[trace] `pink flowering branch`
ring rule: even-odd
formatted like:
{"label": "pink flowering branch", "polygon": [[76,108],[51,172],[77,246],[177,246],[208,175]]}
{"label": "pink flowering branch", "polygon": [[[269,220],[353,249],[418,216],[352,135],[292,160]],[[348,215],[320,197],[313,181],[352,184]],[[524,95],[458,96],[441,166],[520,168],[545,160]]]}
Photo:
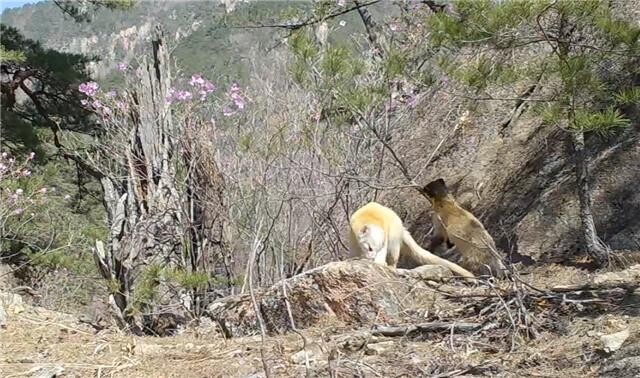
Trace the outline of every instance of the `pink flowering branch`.
{"label": "pink flowering branch", "polygon": [[[29,153],[23,161],[19,162],[7,152],[2,152],[0,155],[0,186],[5,187],[0,193],[0,203],[2,203],[0,214],[0,223],[5,224],[10,218],[15,216],[20,217],[29,209],[34,207],[41,206],[47,203],[47,195],[56,192],[55,188],[42,187],[36,190],[26,190],[22,188],[11,189],[21,180],[31,179],[32,175],[29,165],[35,157],[35,152]],[[21,222],[29,222],[36,214],[32,214],[30,218],[26,219],[21,218]]]}

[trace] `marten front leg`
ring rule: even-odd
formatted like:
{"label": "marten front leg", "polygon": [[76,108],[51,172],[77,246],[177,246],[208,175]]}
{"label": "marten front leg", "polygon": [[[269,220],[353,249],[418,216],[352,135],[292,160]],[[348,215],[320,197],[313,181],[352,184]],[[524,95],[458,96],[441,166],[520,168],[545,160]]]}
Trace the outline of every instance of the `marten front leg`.
{"label": "marten front leg", "polygon": [[447,249],[448,249],[454,246],[449,239],[445,227],[437,213],[433,212],[432,217],[433,229],[433,233],[430,239],[429,244],[426,250],[433,251],[439,246],[443,243],[446,243]]}

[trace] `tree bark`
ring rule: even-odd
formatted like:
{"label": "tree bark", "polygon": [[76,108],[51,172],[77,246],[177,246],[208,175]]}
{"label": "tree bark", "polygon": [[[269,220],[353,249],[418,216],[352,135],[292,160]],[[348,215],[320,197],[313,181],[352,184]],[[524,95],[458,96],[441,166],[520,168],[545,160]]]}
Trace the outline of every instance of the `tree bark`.
{"label": "tree bark", "polygon": [[[231,289],[234,277],[233,268],[233,256],[229,248],[228,209],[225,194],[225,181],[215,158],[215,146],[212,140],[215,132],[215,124],[196,121],[197,122],[185,122],[181,147],[184,164],[188,167],[186,196],[191,248],[189,248],[190,268],[192,272],[198,271],[212,274],[218,278],[224,277],[224,284],[210,285],[209,289],[220,290],[222,285],[228,293]],[[194,314],[199,315],[206,301],[204,289],[195,290],[192,295],[194,300]]]}
{"label": "tree bark", "polygon": [[365,6],[358,1],[354,1],[354,5],[358,6],[357,10],[364,25],[366,30],[369,41],[371,45],[375,52],[375,56],[380,59],[382,59],[384,55],[384,42],[380,39],[385,37],[381,34],[380,28],[373,18],[371,14]]}
{"label": "tree bark", "polygon": [[107,211],[110,230],[105,249],[99,242],[94,249],[94,256],[102,276],[110,281],[111,303],[117,319],[131,331],[139,333],[149,330],[156,332],[152,326],[161,318],[183,319],[185,309],[181,309],[180,288],[169,282],[162,281],[158,276],[158,269],[184,267],[183,254],[185,247],[185,220],[183,214],[185,195],[176,176],[181,160],[176,151],[176,140],[180,135],[180,126],[173,123],[168,105],[165,101],[170,85],[171,77],[168,52],[162,38],[162,32],[158,28],[153,44],[153,61],[148,63],[144,56],[135,83],[129,83],[129,88],[134,88],[129,95],[129,113],[121,118],[122,128],[121,139],[104,147],[107,153],[117,156],[115,171],[110,172],[101,179],[104,204]]}
{"label": "tree bark", "polygon": [[[227,209],[224,192],[225,182],[215,159],[215,144],[211,141],[215,125],[203,123],[188,115],[184,119],[174,120],[169,105],[165,100],[171,86],[171,76],[169,54],[162,38],[162,31],[158,28],[153,42],[153,56],[150,62],[144,57],[133,81],[128,81],[128,111],[114,122],[120,131],[103,145],[101,154],[109,156],[101,180],[104,204],[108,217],[109,232],[106,245],[98,241],[94,250],[94,256],[101,275],[109,282],[111,309],[120,326],[136,333],[149,332],[162,335],[170,334],[179,323],[192,316],[198,316],[207,303],[213,276],[226,278],[226,284],[231,286],[233,262],[228,246]],[[210,287],[201,283],[181,285],[180,280],[172,278],[174,273],[189,275],[206,273]]]}
{"label": "tree bark", "polygon": [[609,257],[608,248],[598,239],[591,206],[592,205],[591,194],[589,183],[588,163],[586,158],[585,147],[584,133],[579,131],[571,133],[571,139],[574,151],[576,180],[578,189],[579,205],[580,209],[579,213],[581,224],[581,232],[585,250],[598,266],[602,266],[608,261]]}

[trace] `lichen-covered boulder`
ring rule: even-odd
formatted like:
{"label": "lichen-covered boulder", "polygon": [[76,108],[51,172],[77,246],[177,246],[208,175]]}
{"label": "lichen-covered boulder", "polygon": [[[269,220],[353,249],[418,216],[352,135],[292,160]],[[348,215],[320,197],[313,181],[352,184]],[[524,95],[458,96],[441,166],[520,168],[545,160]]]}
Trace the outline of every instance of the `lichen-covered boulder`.
{"label": "lichen-covered boulder", "polygon": [[[299,329],[305,328],[325,322],[340,322],[346,324],[362,324],[381,323],[397,319],[406,307],[420,303],[427,307],[433,305],[437,293],[428,287],[427,280],[439,280],[452,274],[447,269],[437,266],[423,266],[411,271],[381,266],[366,260],[350,260],[330,263],[277,283],[270,288],[254,291],[255,300],[267,332],[272,334],[283,333],[293,329],[292,324]],[[219,299],[208,306],[207,315],[219,324],[226,337],[233,337],[256,334],[260,332],[259,321],[255,310],[256,306],[249,293]]]}

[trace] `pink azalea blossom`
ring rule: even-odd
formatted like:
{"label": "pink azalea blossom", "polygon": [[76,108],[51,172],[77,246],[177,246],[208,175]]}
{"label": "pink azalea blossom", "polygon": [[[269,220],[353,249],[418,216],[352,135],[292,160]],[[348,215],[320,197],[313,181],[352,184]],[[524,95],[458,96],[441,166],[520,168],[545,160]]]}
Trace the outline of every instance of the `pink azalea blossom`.
{"label": "pink azalea blossom", "polygon": [[111,108],[107,107],[108,106],[104,106],[100,109],[103,117],[107,118],[111,116],[112,115],[112,111]]}
{"label": "pink azalea blossom", "polygon": [[204,81],[206,82],[201,86],[201,88],[199,92],[201,101],[202,100],[204,100],[208,94],[213,92],[216,90],[216,86],[212,83],[208,81]]}
{"label": "pink azalea blossom", "polygon": [[175,94],[175,98],[180,101],[187,101],[191,99],[192,97],[192,96],[191,92],[187,91],[179,91]]}
{"label": "pink azalea blossom", "polygon": [[212,83],[208,81],[206,81],[202,87],[205,91],[210,92],[212,92],[216,90],[216,86]]}
{"label": "pink azalea blossom", "polygon": [[122,62],[117,64],[117,69],[120,71],[126,71],[128,67],[129,66],[125,63]]}
{"label": "pink azalea blossom", "polygon": [[241,110],[244,109],[245,105],[245,100],[243,96],[238,93],[234,93],[230,95],[230,96],[234,102],[237,108]]}
{"label": "pink azalea blossom", "polygon": [[199,88],[198,92],[200,96],[200,100],[204,100],[208,94],[216,90],[216,86],[208,80],[204,78],[199,74],[193,74],[189,83],[192,86]]}
{"label": "pink azalea blossom", "polygon": [[230,88],[229,91],[231,93],[235,92],[239,92],[240,90],[240,88],[237,83],[233,83]]}
{"label": "pink azalea blossom", "polygon": [[98,100],[94,100],[92,104],[93,107],[97,109],[100,109],[102,107],[102,103]]}
{"label": "pink azalea blossom", "polygon": [[223,115],[227,117],[233,116],[241,110],[245,108],[246,104],[246,99],[242,93],[240,88],[237,83],[233,83],[228,89],[227,94],[232,101],[231,105],[225,106],[223,109]]}
{"label": "pink azalea blossom", "polygon": [[181,101],[183,102],[191,100],[193,96],[191,92],[188,91],[176,90],[174,88],[170,88],[168,94],[165,99],[166,103],[171,104],[175,102],[179,102]]}
{"label": "pink azalea blossom", "polygon": [[175,98],[180,101],[187,101],[191,99],[192,97],[192,96],[191,92],[187,91],[180,91],[176,93]]}
{"label": "pink azalea blossom", "polygon": [[[237,83],[233,83],[228,91],[228,95],[237,109],[228,111],[229,115],[233,115],[239,110],[244,109],[246,104],[246,98],[242,94],[240,88]],[[225,114],[223,108],[223,114],[228,115]]]}
{"label": "pink azalea blossom", "polygon": [[87,107],[91,104],[90,103],[88,100],[84,99],[83,98],[80,102],[82,106]]}
{"label": "pink azalea blossom", "polygon": [[92,97],[96,95],[99,90],[99,84],[93,81],[83,83],[79,85],[79,91],[90,97]]}
{"label": "pink azalea blossom", "polygon": [[205,83],[205,79],[199,74],[193,74],[189,83],[192,86],[203,86]]}
{"label": "pink azalea blossom", "polygon": [[106,97],[111,98],[112,98],[116,97],[117,93],[114,91],[110,91],[106,93]]}

